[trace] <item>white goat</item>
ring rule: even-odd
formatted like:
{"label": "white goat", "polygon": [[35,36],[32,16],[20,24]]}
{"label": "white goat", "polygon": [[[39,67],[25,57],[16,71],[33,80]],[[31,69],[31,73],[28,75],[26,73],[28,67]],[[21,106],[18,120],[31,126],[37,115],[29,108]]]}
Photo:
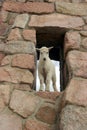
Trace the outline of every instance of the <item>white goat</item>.
{"label": "white goat", "polygon": [[49,57],[49,50],[50,50],[54,47],[46,48],[48,47],[43,47],[39,49],[37,48],[36,48],[39,52],[40,50],[40,57],[38,67],[38,73],[40,81],[40,90],[42,91],[44,87],[44,85],[45,83],[46,91],[50,91],[50,81],[52,80],[54,91],[57,91],[56,84],[56,78],[55,67],[53,63]]}

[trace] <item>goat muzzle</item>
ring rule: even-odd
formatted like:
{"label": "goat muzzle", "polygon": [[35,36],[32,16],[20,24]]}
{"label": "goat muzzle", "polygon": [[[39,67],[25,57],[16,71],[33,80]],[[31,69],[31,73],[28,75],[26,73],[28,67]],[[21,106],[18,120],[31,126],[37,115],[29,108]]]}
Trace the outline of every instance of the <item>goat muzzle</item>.
{"label": "goat muzzle", "polygon": [[43,58],[44,61],[46,61],[46,58]]}

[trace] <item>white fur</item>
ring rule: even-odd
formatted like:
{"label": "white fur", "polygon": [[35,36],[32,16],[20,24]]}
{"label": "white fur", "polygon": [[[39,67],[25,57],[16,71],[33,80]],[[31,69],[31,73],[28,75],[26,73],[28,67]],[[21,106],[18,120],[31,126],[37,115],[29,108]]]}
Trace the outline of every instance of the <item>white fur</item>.
{"label": "white fur", "polygon": [[57,90],[56,85],[56,78],[55,67],[53,63],[49,57],[49,50],[54,47],[49,48],[45,47],[43,47],[39,49],[36,49],[40,51],[40,57],[38,67],[38,73],[40,81],[40,90],[42,91],[44,87],[44,83],[46,87],[46,91],[50,91],[50,83],[52,79],[52,81],[54,90],[56,91]]}

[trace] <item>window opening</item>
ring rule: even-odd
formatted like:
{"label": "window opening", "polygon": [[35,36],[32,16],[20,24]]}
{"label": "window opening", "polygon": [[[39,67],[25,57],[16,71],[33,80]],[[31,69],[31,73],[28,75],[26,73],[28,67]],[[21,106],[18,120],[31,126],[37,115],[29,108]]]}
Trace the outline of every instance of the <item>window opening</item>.
{"label": "window opening", "polygon": [[[62,32],[64,33],[60,33],[58,30],[58,32],[54,30],[55,31],[49,31],[49,28],[48,30],[42,29],[38,29],[36,35],[37,43],[36,47],[39,48],[43,47],[44,46],[49,47],[53,46],[54,48],[51,49],[49,53],[49,55],[50,59],[54,62],[56,71],[57,84],[56,82],[58,89],[58,91],[60,91],[64,90],[65,87],[63,86],[65,86],[64,81],[64,74],[63,76],[64,68],[64,58],[63,54],[64,56],[63,52],[64,52],[63,50],[64,46],[63,48],[64,44],[63,45],[64,41],[64,34],[66,33]],[[40,87],[39,81],[38,74],[36,74],[36,91],[39,91],[39,85]],[[37,52],[37,64],[38,66],[39,55],[40,55],[38,51]],[[52,87],[53,89],[52,85],[50,91],[53,91]]]}

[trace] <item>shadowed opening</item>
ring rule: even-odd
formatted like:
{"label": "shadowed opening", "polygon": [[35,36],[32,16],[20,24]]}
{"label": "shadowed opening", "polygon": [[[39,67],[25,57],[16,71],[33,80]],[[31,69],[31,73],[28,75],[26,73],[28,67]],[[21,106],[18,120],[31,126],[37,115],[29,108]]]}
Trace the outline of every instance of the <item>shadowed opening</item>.
{"label": "shadowed opening", "polygon": [[[49,47],[53,46],[54,48],[50,50],[49,55],[50,59],[54,61],[55,63],[56,61],[55,66],[58,61],[59,63],[59,72],[56,72],[56,76],[58,77],[57,73],[58,75],[59,73],[59,78],[57,80],[59,79],[60,80],[57,85],[58,86],[60,87],[60,91],[63,91],[65,88],[66,82],[65,84],[64,75],[64,40],[65,32],[67,32],[63,29],[61,29],[57,28],[59,29],[51,28],[39,28],[38,30],[37,28],[36,35],[37,43],[36,47],[39,48],[40,48],[44,46]],[[39,53],[37,50],[37,60],[39,60]],[[36,82],[37,88],[38,86],[38,85]],[[37,82],[37,80],[35,81]]]}

